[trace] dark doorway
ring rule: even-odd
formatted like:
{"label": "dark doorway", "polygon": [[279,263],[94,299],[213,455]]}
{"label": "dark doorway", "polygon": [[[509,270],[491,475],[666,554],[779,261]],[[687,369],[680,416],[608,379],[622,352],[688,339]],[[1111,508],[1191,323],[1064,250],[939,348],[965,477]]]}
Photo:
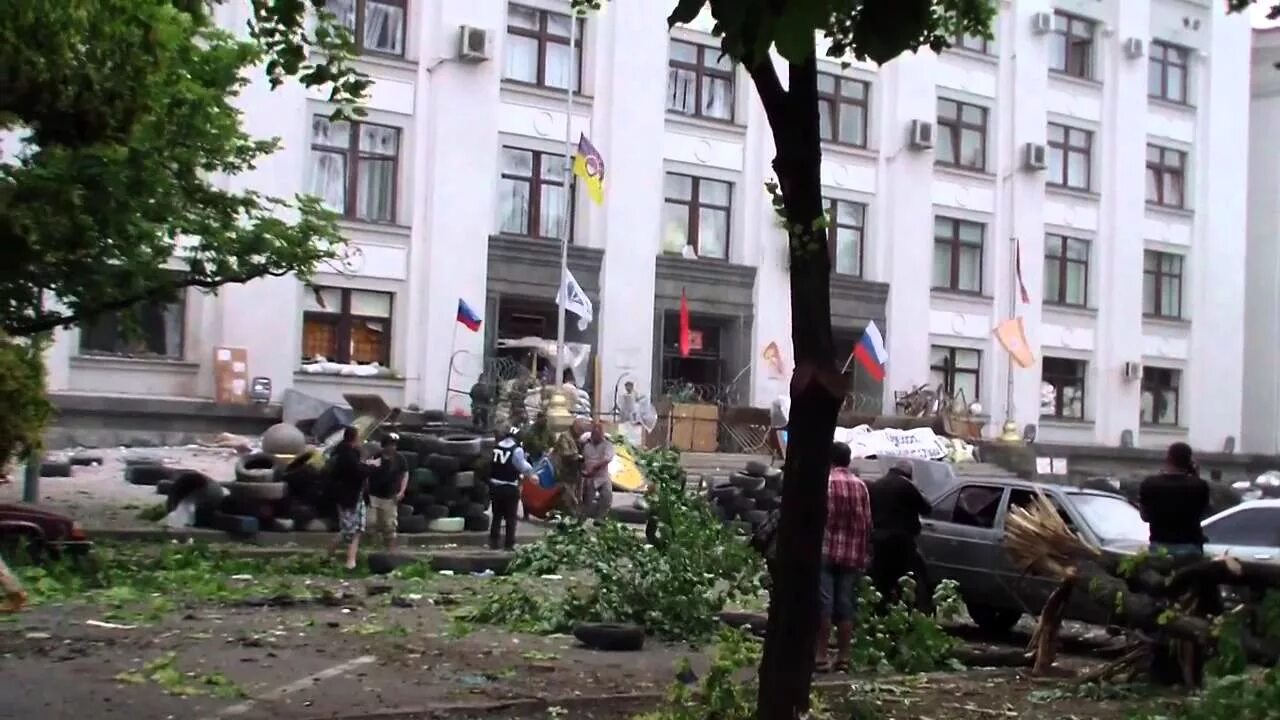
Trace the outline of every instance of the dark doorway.
{"label": "dark doorway", "polygon": [[[537,377],[545,382],[554,374],[554,364],[550,359],[539,357],[531,350],[523,348],[506,348],[498,346],[497,340],[517,340],[532,337],[555,341],[558,330],[556,319],[558,308],[554,301],[507,296],[499,296],[496,301],[496,321],[494,325],[495,332],[488,350],[490,357],[514,363],[538,372]],[[583,343],[592,345],[592,353],[599,351],[595,346],[597,340],[594,323],[583,330],[578,329],[578,316],[565,312],[565,339],[567,343]],[[591,391],[593,378],[589,369],[586,378],[575,378],[581,388]]]}
{"label": "dark doorway", "polygon": [[690,315],[690,352],[688,357],[681,357],[679,337],[679,313],[669,311],[665,315],[662,330],[661,367],[662,394],[670,396],[679,396],[682,401],[716,402],[721,386],[725,380],[726,366],[724,353],[726,329],[724,320],[706,316]]}

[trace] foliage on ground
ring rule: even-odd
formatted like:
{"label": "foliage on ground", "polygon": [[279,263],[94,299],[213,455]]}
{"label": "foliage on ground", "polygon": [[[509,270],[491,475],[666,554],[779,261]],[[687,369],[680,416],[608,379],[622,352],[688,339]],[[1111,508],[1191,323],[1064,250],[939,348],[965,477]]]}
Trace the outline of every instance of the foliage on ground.
{"label": "foliage on ground", "polygon": [[114,679],[119,683],[139,685],[150,683],[155,684],[168,694],[183,697],[208,696],[224,698],[239,698],[246,697],[246,692],[221,673],[204,673],[184,672],[177,667],[175,653],[169,652],[143,665],[139,670],[122,672],[116,675]]}
{"label": "foliage on ground", "polygon": [[[632,451],[650,486],[649,507],[657,523],[658,544],[651,546],[631,528],[613,521],[585,522],[565,517],[543,539],[519,549],[510,569],[514,577],[497,580],[493,590],[480,598],[480,602],[459,615],[464,621],[508,626],[521,631],[540,633],[565,632],[580,622],[627,622],[642,625],[651,634],[664,639],[700,641],[711,637],[717,628],[717,614],[733,601],[758,595],[763,568],[760,559],[739,536],[714,517],[707,502],[686,492],[684,471],[674,450]],[[560,576],[555,580],[542,580],[545,575]]]}

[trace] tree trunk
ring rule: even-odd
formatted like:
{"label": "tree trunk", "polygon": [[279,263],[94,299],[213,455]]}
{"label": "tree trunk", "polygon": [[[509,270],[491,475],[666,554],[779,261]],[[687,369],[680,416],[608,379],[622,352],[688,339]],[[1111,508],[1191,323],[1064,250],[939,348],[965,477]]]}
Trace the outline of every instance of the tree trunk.
{"label": "tree trunk", "polygon": [[790,251],[790,289],[795,369],[790,386],[791,406],[777,553],[786,560],[777,564],[771,595],[765,647],[759,674],[758,717],[762,720],[794,720],[808,710],[820,610],[818,591],[825,521],[830,451],[842,394],[841,377],[836,369],[830,317],[829,277],[830,267],[825,231],[818,221],[823,217],[820,175],[821,159],[816,88],[816,59],[790,65],[788,90],[782,91],[772,67],[751,69],[771,123],[777,152],[774,165],[783,196]]}

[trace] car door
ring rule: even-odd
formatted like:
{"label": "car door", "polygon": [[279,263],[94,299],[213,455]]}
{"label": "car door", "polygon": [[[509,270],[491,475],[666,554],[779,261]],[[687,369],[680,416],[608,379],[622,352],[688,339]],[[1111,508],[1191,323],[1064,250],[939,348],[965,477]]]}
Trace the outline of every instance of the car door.
{"label": "car door", "polygon": [[958,583],[962,594],[971,600],[1003,607],[1009,604],[1008,594],[1002,592],[994,570],[999,559],[1001,530],[996,527],[1006,488],[996,484],[968,483],[938,499],[929,518],[922,522],[923,530],[920,540],[920,550],[929,566],[931,580],[951,579]]}
{"label": "car door", "polygon": [[1207,555],[1226,555],[1245,561],[1280,563],[1280,507],[1246,507],[1231,513],[1218,516],[1203,526],[1207,541],[1205,549]]}

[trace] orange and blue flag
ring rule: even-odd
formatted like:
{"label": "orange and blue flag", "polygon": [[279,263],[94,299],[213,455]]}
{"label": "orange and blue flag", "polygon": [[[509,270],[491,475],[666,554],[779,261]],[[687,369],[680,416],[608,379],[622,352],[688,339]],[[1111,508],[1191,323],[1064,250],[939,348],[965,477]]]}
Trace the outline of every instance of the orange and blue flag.
{"label": "orange and blue flag", "polygon": [[596,204],[602,204],[604,197],[604,188],[605,166],[601,155],[584,134],[580,134],[578,146],[573,158],[573,173],[583,180],[588,194]]}
{"label": "orange and blue flag", "polygon": [[476,314],[464,300],[460,298],[458,304],[456,320],[470,331],[474,332],[478,332],[481,326],[482,322],[481,318]]}

